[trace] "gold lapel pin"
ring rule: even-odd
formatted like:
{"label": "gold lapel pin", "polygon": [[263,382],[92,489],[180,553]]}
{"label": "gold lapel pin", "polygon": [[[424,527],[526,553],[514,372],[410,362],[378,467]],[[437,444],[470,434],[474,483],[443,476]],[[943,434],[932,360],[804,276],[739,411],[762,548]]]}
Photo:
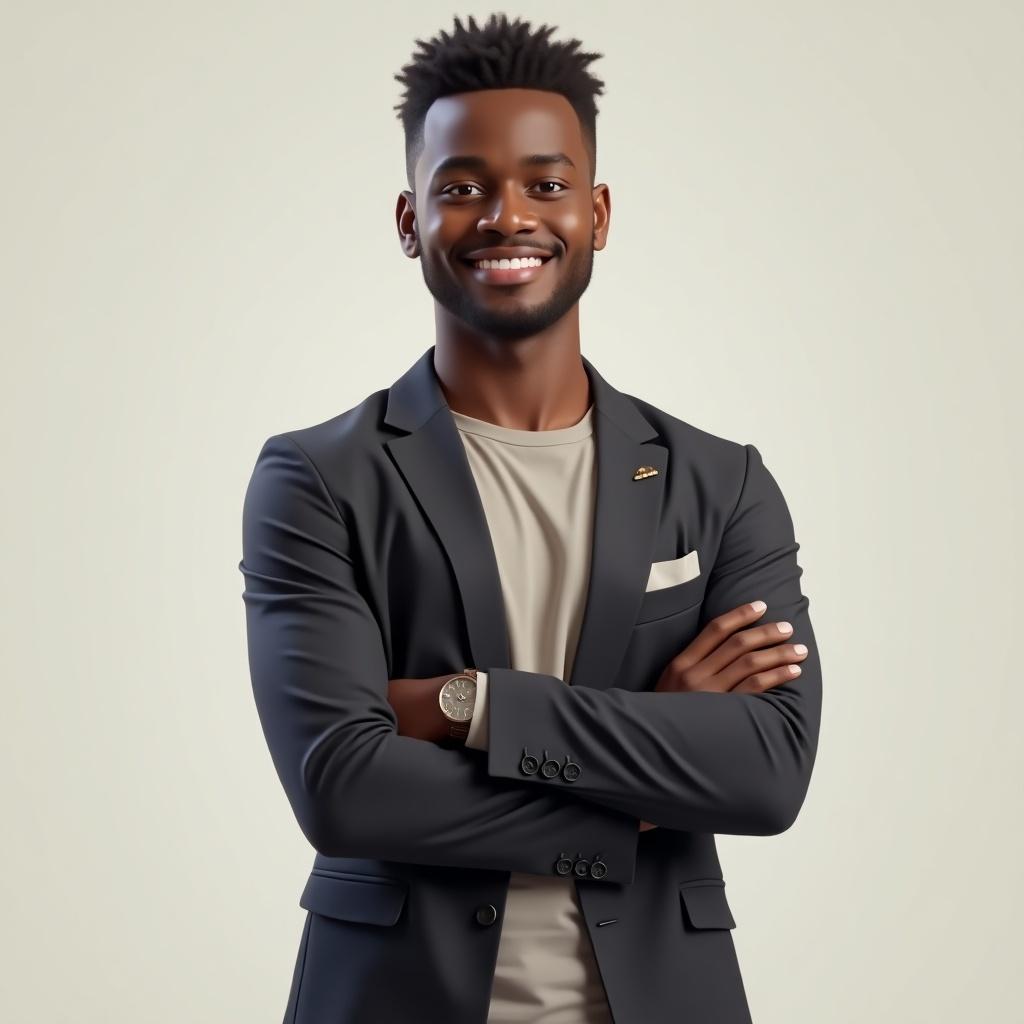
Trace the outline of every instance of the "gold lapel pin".
{"label": "gold lapel pin", "polygon": [[658,475],[660,470],[652,466],[640,466],[634,473],[632,479],[635,481]]}

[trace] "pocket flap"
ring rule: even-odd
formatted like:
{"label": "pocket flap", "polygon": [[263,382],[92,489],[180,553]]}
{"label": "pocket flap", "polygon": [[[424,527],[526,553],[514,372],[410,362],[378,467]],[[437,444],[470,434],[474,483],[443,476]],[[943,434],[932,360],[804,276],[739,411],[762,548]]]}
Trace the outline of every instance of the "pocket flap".
{"label": "pocket flap", "polygon": [[300,906],[315,913],[340,920],[381,925],[395,925],[406,901],[408,885],[405,881],[322,874],[314,870],[310,875],[299,901]]}
{"label": "pocket flap", "polygon": [[680,894],[690,926],[700,929],[735,929],[736,924],[726,899],[723,880],[708,879],[680,883]]}

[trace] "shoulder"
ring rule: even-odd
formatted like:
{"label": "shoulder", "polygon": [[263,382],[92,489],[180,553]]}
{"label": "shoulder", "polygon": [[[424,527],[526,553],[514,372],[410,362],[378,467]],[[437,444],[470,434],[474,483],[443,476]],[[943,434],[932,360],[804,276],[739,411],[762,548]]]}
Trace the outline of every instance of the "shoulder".
{"label": "shoulder", "polygon": [[271,436],[264,443],[264,449],[293,450],[322,472],[334,472],[375,453],[379,453],[383,442],[395,434],[382,423],[387,403],[388,389],[383,389],[373,393],[354,406],[320,422],[282,431]]}
{"label": "shoulder", "polygon": [[660,434],[651,441],[665,446],[669,451],[666,502],[677,502],[679,507],[687,507],[688,500],[695,495],[706,510],[726,523],[742,519],[751,509],[756,512],[751,521],[761,521],[768,517],[791,531],[792,526],[787,503],[779,483],[767,465],[758,446],[723,437],[702,429],[634,396],[626,396]]}
{"label": "shoulder", "polygon": [[738,494],[748,470],[748,462],[752,453],[757,453],[752,445],[712,433],[672,414],[636,396],[624,395],[659,434],[650,440],[667,448],[669,453],[669,470],[672,477],[699,481]]}
{"label": "shoulder", "polygon": [[383,443],[396,434],[383,423],[389,389],[382,389],[371,394],[356,405],[320,422],[275,433],[264,441],[257,457],[254,478],[266,478],[268,487],[302,480],[305,487],[326,490],[339,510],[346,507],[351,481],[359,481],[361,489],[368,487],[382,475],[374,470],[389,460]]}

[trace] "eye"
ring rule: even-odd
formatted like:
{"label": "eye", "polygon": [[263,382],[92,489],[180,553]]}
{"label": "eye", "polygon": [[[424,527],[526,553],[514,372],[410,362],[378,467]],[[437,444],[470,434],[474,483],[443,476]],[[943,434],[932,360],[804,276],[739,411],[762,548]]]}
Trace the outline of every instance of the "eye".
{"label": "eye", "polygon": [[469,183],[458,183],[451,185],[442,190],[442,195],[455,194],[449,190],[459,188],[476,188],[479,186]]}
{"label": "eye", "polygon": [[[480,187],[472,183],[456,183],[446,187],[441,193],[443,195],[456,195],[453,189],[466,188],[478,188]],[[546,180],[538,183],[538,185],[557,185],[560,191],[566,190],[566,186],[555,180]],[[554,195],[559,193],[556,191],[544,191],[542,194]],[[461,193],[458,197],[466,197],[467,193]]]}

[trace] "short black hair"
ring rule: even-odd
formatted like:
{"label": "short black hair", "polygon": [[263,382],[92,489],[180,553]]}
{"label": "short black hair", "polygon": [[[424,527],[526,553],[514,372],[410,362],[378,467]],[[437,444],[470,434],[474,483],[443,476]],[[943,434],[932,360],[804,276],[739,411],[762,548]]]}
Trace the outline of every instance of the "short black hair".
{"label": "short black hair", "polygon": [[402,102],[395,105],[405,133],[406,172],[410,189],[415,191],[414,168],[424,145],[423,126],[427,110],[437,98],[457,93],[491,88],[526,88],[552,91],[564,95],[577,113],[590,163],[592,188],[596,172],[596,96],[603,92],[604,83],[585,69],[588,64],[604,54],[579,52],[580,40],[550,43],[547,38],[556,28],[542,24],[534,33],[529,21],[509,21],[504,13],[494,14],[480,27],[470,14],[466,28],[455,15],[452,34],[442,31],[430,41],[414,40],[423,50],[394,77],[407,87]]}

